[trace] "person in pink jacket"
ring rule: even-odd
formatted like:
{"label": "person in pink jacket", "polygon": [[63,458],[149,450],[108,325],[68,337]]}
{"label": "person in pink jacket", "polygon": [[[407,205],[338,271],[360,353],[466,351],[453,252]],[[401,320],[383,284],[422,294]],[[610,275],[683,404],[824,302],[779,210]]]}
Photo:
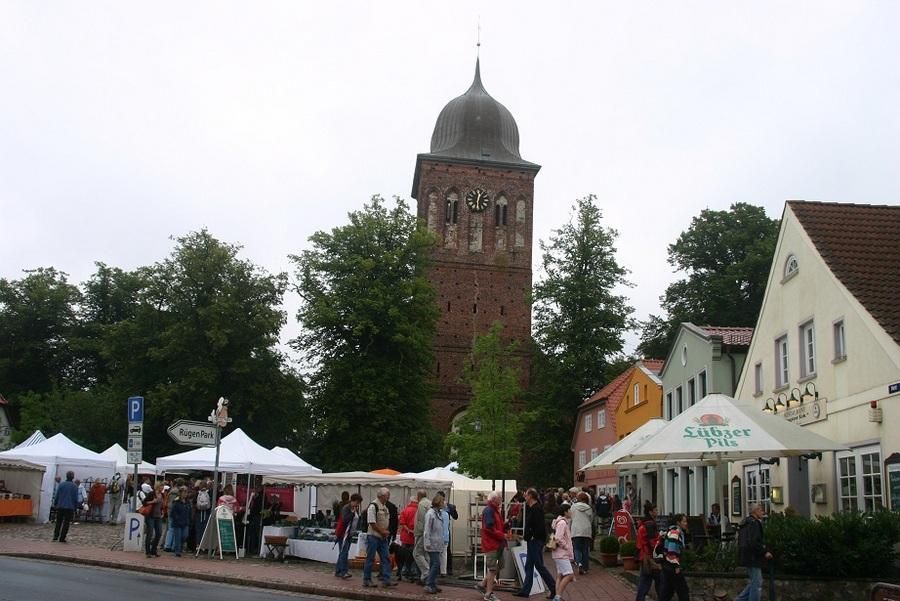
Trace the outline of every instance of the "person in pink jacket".
{"label": "person in pink jacket", "polygon": [[574,578],[574,572],[572,563],[574,559],[574,551],[569,522],[570,514],[570,505],[563,504],[559,507],[558,515],[553,521],[551,525],[554,531],[556,546],[551,555],[554,560],[557,574],[556,583],[556,595],[553,601],[563,601],[563,593],[568,585]]}

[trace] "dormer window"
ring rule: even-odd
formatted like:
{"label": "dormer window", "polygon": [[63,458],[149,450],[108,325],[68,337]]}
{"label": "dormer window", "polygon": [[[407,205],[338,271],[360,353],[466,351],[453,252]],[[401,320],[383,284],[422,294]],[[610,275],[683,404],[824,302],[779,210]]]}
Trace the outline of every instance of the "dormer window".
{"label": "dormer window", "polygon": [[795,255],[790,254],[785,262],[784,269],[783,278],[782,282],[787,280],[794,276],[798,272],[799,268],[799,264],[797,259]]}

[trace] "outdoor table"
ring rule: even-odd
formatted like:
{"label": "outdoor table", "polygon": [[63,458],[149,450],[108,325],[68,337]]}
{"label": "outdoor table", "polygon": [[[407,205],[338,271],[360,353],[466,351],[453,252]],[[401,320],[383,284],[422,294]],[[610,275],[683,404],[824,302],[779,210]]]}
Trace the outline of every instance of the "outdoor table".
{"label": "outdoor table", "polygon": [[[262,532],[262,540],[265,541],[267,536],[278,536],[291,537],[294,533],[294,527],[264,526]],[[267,550],[261,546],[259,554],[259,557],[265,559],[267,556]]]}
{"label": "outdoor table", "polygon": [[[315,541],[295,539],[288,539],[287,555],[295,557],[327,563],[335,563],[337,559],[339,550],[338,546],[335,542],[323,541]],[[357,556],[359,547],[357,543],[352,543],[350,547],[349,554],[350,559]]]}

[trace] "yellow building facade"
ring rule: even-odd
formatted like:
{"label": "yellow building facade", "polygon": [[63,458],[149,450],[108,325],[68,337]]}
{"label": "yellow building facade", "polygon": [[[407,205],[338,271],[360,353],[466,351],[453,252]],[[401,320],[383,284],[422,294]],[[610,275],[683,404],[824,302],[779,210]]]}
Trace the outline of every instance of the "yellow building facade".
{"label": "yellow building facade", "polygon": [[662,417],[663,404],[662,383],[658,376],[662,369],[664,362],[660,360],[645,359],[637,363],[625,388],[625,395],[616,410],[615,426],[617,439],[620,440],[651,419]]}

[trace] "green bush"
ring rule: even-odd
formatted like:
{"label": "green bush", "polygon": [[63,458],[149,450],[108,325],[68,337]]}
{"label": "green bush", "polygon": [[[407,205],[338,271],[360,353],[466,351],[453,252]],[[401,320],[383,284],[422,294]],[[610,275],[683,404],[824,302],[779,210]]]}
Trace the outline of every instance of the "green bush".
{"label": "green bush", "polygon": [[637,556],[637,546],[635,542],[631,541],[627,541],[622,543],[619,550],[620,557],[633,557]]}
{"label": "green bush", "polygon": [[814,521],[797,516],[772,515],[765,525],[765,542],[775,557],[777,572],[805,576],[847,577],[883,577],[891,574],[895,557],[894,545],[900,540],[900,515],[886,510],[874,513],[844,512],[828,517],[819,516]]}
{"label": "green bush", "polygon": [[601,553],[617,554],[620,548],[620,544],[617,538],[613,536],[604,536],[600,541],[600,549]]}

